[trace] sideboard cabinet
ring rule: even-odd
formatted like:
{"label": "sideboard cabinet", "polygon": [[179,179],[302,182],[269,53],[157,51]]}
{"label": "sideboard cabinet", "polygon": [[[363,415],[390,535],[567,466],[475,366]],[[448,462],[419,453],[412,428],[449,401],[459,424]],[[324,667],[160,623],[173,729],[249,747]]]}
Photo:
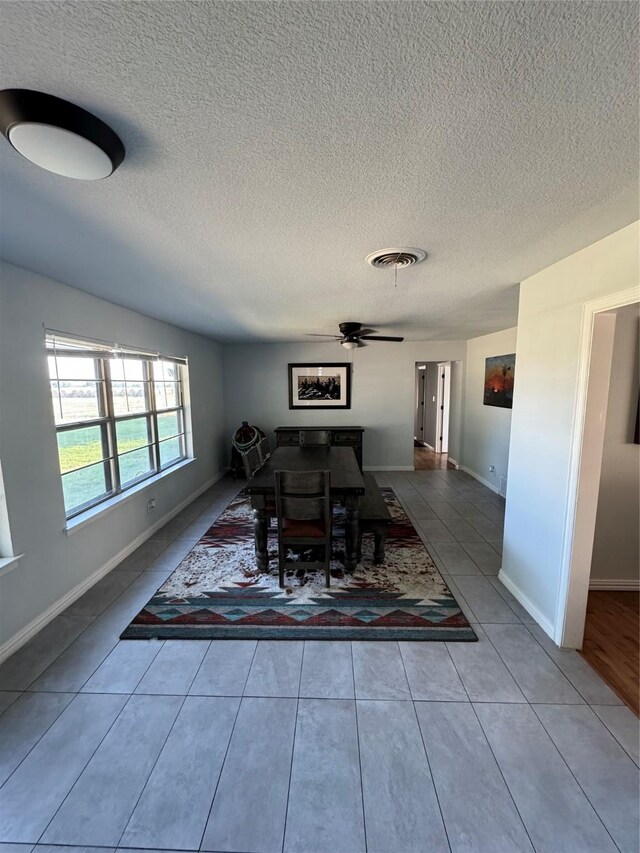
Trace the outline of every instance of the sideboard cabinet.
{"label": "sideboard cabinet", "polygon": [[283,426],[275,428],[276,442],[277,446],[286,446],[299,445],[299,438],[300,432],[322,430],[330,432],[332,446],[349,446],[353,448],[360,469],[362,472],[362,456],[364,428],[359,426],[308,426],[304,427],[296,426]]}

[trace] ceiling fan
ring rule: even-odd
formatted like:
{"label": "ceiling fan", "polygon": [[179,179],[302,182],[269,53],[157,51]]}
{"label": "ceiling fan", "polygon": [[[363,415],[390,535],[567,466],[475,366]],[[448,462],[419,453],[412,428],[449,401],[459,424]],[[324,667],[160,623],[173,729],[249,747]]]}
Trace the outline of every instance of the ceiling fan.
{"label": "ceiling fan", "polygon": [[379,341],[402,342],[405,338],[390,336],[380,336],[374,334],[376,330],[369,328],[363,328],[363,323],[353,322],[344,322],[339,324],[340,335],[331,335],[311,334],[308,336],[327,337],[336,339],[346,349],[354,349],[358,347],[366,346],[365,341],[375,340]]}

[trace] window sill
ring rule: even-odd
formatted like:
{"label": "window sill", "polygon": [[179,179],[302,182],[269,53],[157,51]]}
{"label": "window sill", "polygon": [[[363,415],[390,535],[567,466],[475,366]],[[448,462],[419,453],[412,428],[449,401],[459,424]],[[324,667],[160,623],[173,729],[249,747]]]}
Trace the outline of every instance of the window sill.
{"label": "window sill", "polygon": [[5,558],[0,558],[0,577],[1,577],[7,574],[17,567],[19,560],[25,555],[18,555]]}
{"label": "window sill", "polygon": [[64,530],[67,536],[71,535],[88,524],[105,515],[114,509],[121,506],[149,487],[154,485],[175,472],[183,469],[196,461],[195,457],[185,460],[154,476],[145,480],[123,493],[109,499],[69,520]]}

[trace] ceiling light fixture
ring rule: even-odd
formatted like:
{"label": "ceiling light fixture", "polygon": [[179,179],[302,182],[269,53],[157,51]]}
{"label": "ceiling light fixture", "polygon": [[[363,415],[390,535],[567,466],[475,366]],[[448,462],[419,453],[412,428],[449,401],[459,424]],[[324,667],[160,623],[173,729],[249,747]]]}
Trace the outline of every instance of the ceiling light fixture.
{"label": "ceiling light fixture", "polygon": [[110,176],[124,159],[125,149],[120,139],[111,128],[93,114],[69,102],[51,95],[27,89],[5,89],[0,92],[0,130],[12,146],[27,159],[39,166],[57,174],[81,180],[97,180]]}
{"label": "ceiling light fixture", "polygon": [[349,350],[354,349],[358,347],[358,343],[357,340],[346,340],[341,342],[341,344],[345,349]]}

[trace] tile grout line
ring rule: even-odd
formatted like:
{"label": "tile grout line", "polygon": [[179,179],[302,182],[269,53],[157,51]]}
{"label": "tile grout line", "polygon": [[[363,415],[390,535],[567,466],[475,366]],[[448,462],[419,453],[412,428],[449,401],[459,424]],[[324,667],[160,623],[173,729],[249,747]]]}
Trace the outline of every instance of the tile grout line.
{"label": "tile grout line", "polygon": [[183,708],[188,696],[184,696],[171,725],[155,758],[145,781],[132,809],[116,844],[115,849],[119,848],[128,826],[142,796],[147,787],[149,781],[171,734],[175,726],[177,720]]}
{"label": "tile grout line", "polygon": [[[235,730],[240,711],[244,700],[244,694],[239,697],[232,697],[239,699],[236,713],[223,759],[220,766],[220,771],[214,789],[206,819],[204,823],[199,845],[197,849],[201,851],[206,832],[211,817],[211,813],[220,782],[224,769]],[[251,661],[247,670],[247,674],[245,680],[242,690],[244,692],[255,657],[257,650],[259,641],[256,641]]]}
{"label": "tile grout line", "polygon": [[[471,702],[472,709],[488,748],[493,758],[494,762],[503,781],[506,789],[512,802],[526,834],[529,839],[533,851],[536,851],[536,848],[531,837],[527,826],[521,814],[513,794],[505,777],[501,766],[496,756],[479,717],[474,706],[474,702]],[[526,705],[530,708],[531,706],[527,700]],[[502,703],[486,703],[489,704],[504,704]]]}
{"label": "tile grout line", "polygon": [[[35,844],[38,845],[71,793],[75,788],[80,778],[118,720],[131,700],[133,694],[129,694],[129,697],[115,717],[111,724],[108,726],[107,730],[94,749],[84,765],[76,777],[76,778],[43,830]],[[76,699],[81,694],[76,694]],[[117,695],[127,695],[125,694],[114,694]]]}
{"label": "tile grout line", "polygon": [[589,705],[589,707],[622,749],[631,760],[635,766],[640,768],[640,763],[630,754],[628,750],[623,744],[604,719],[601,718],[594,709],[596,707],[623,707],[631,713],[634,714],[626,705],[616,706],[609,706],[598,704],[596,705]]}
{"label": "tile grout line", "polygon": [[[96,621],[112,607],[131,586],[135,581],[137,577],[133,577],[131,580],[115,598],[103,609],[97,612],[95,616],[90,620],[78,635],[73,638],[43,670],[28,683],[23,692],[31,692],[30,689],[59,659],[64,654],[75,644]],[[60,616],[67,612],[68,609],[73,606],[75,602],[59,615]],[[104,577],[107,577],[112,573],[110,572]],[[20,654],[20,648],[16,654]],[[67,691],[70,692],[79,692],[77,691]]]}
{"label": "tile grout line", "polygon": [[281,851],[284,853],[288,820],[288,810],[290,798],[293,766],[295,753],[297,728],[298,723],[300,700],[300,692],[306,645],[306,641],[302,641],[303,644],[296,700],[296,715],[294,725],[292,744],[292,750],[289,771],[289,777],[287,789],[287,794],[284,812],[284,823],[282,837],[282,842]]}
{"label": "tile grout line", "polygon": [[[535,704],[549,704],[572,705],[577,705],[588,704],[584,698],[568,678],[557,665],[549,655],[545,652],[560,674],[567,682],[570,686],[578,695],[582,699],[582,703],[570,702],[548,702],[544,703],[540,702]],[[523,688],[519,684],[518,680],[506,661],[498,648],[492,640],[488,632],[485,631],[486,636],[500,658],[512,676],[517,685],[525,697],[528,704],[532,704],[526,695]],[[501,624],[516,624],[514,623],[494,623],[489,622],[485,623],[480,623],[484,631],[484,625]],[[530,636],[534,636],[528,631],[526,624],[520,623],[520,626],[525,629]],[[534,640],[538,641],[533,637]]]}
{"label": "tile grout line", "polygon": [[[530,629],[527,625],[523,623],[528,633],[557,668],[564,677],[583,700],[586,705],[589,706],[589,702],[577,686],[565,672],[561,669],[557,663]],[[576,703],[534,703],[537,704],[578,704]],[[614,708],[619,706],[610,706]]]}
{"label": "tile grout line", "polygon": [[[548,739],[564,764],[596,816],[609,836],[616,849],[620,851],[620,848],[611,834],[599,813],[570,767],[559,748],[548,731],[543,721],[537,714],[533,703],[529,703],[532,712],[539,723]],[[597,717],[593,711],[586,705],[590,712]]]}
{"label": "tile grout line", "polygon": [[365,852],[368,851],[367,822],[366,823],[365,801],[362,768],[361,750],[358,715],[358,701],[356,695],[356,689],[355,670],[353,656],[353,644],[350,642],[350,653],[352,673],[354,689],[354,705],[356,729],[356,738],[358,750],[358,763],[360,779],[361,802],[365,848]]}
{"label": "tile grout line", "polygon": [[[79,694],[68,691],[67,694],[71,693],[72,697],[69,701],[55,718],[36,741],[23,758],[19,762],[6,779],[0,785],[0,790],[1,790],[23,763],[63,714]],[[34,693],[27,694],[26,691],[15,701],[18,702],[24,695],[38,695]],[[12,703],[11,707],[16,703]]]}
{"label": "tile grout line", "polygon": [[452,849],[448,831],[438,792],[436,780],[433,773],[424,737],[417,713],[415,700],[411,700],[411,704],[418,729],[431,779],[438,808],[440,814],[445,835],[450,852]]}

